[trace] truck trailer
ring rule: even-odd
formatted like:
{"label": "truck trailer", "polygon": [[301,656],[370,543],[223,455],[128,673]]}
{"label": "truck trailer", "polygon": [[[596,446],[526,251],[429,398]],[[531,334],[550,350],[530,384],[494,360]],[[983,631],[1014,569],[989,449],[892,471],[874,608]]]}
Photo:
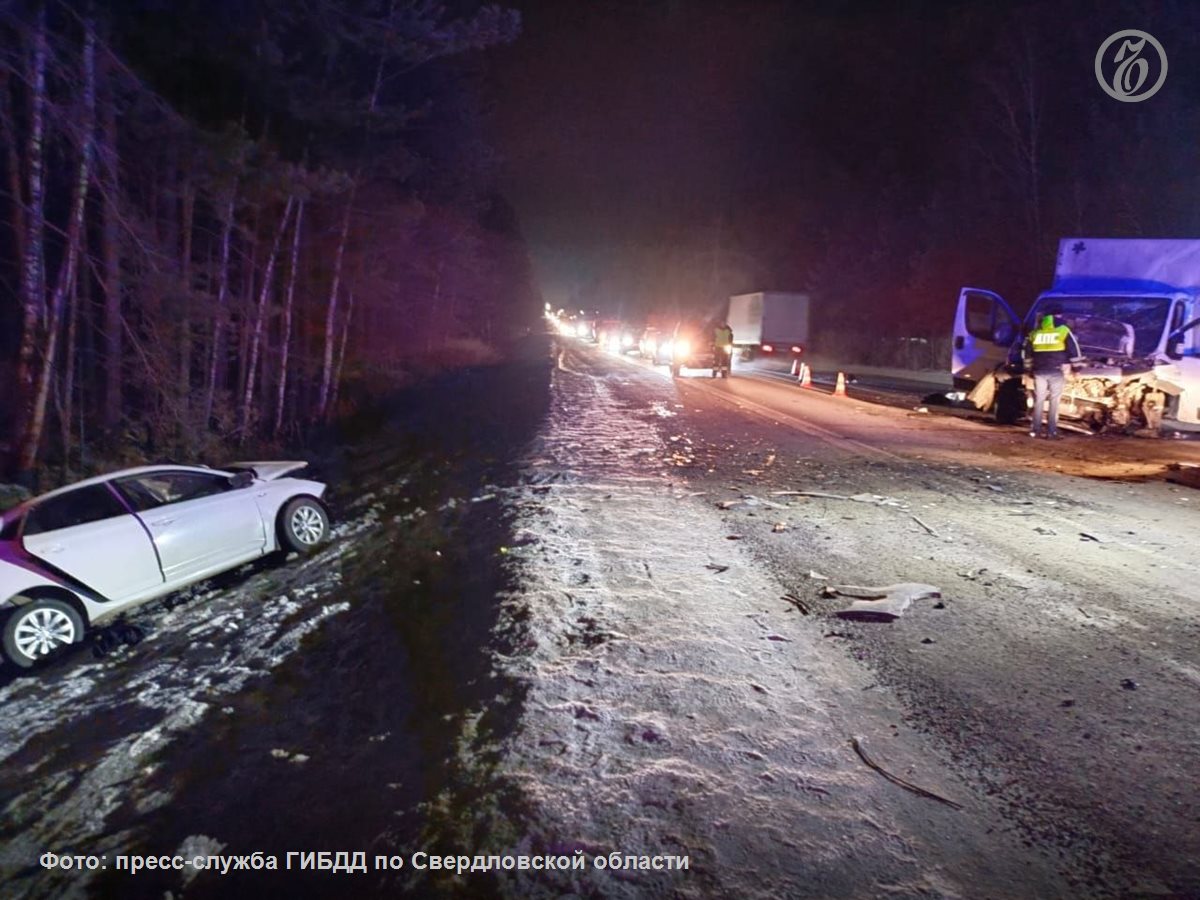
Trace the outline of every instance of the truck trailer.
{"label": "truck trailer", "polygon": [[1022,370],[1021,349],[1028,335],[1045,314],[1055,314],[1070,327],[1079,342],[1082,358],[1075,362],[1060,404],[1060,416],[1085,423],[1094,430],[1153,431],[1166,427],[1182,430],[1200,430],[1200,239],[1143,239],[1065,238],[1060,241],[1053,283],[1021,319],[1004,299],[990,290],[962,287],[955,318],[952,369],[956,390],[963,391],[977,409],[992,411],[1001,422],[1014,423],[1028,411],[1033,378]]}
{"label": "truck trailer", "polygon": [[734,345],[743,358],[750,359],[760,355],[771,356],[799,356],[806,348],[809,336],[809,294],[771,291],[730,296],[728,322],[732,329]]}

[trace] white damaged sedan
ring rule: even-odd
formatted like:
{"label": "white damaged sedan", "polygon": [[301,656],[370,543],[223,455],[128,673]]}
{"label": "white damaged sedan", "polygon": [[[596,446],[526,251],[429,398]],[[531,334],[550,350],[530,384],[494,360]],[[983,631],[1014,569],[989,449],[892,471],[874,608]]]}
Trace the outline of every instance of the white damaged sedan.
{"label": "white damaged sedan", "polygon": [[24,669],[62,647],[81,641],[89,628],[106,623],[124,611],[274,551],[310,552],[329,535],[329,518],[321,499],[327,487],[322,483],[289,476],[307,465],[302,461],[235,463],[224,469],[174,465],[157,465],[124,470],[64,487],[20,504],[0,517],[0,617],[4,659]]}

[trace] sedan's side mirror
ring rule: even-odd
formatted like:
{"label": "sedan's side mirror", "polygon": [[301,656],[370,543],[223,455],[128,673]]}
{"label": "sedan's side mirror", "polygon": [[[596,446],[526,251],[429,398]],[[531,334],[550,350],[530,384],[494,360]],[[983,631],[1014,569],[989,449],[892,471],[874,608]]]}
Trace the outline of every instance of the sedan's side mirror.
{"label": "sedan's side mirror", "polygon": [[1170,359],[1179,360],[1184,356],[1184,341],[1182,337],[1176,337],[1168,339],[1166,350],[1166,354]]}
{"label": "sedan's side mirror", "polygon": [[233,475],[230,479],[231,488],[235,490],[249,487],[254,481],[254,476],[252,472],[243,470]]}

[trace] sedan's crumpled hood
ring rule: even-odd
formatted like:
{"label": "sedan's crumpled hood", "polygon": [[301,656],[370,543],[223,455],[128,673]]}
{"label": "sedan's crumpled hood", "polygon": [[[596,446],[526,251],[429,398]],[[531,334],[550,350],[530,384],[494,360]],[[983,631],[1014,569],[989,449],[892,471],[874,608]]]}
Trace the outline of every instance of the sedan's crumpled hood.
{"label": "sedan's crumpled hood", "polygon": [[228,464],[225,468],[232,471],[239,470],[252,470],[256,477],[264,481],[273,481],[305,468],[309,463],[305,461],[296,461],[241,461]]}

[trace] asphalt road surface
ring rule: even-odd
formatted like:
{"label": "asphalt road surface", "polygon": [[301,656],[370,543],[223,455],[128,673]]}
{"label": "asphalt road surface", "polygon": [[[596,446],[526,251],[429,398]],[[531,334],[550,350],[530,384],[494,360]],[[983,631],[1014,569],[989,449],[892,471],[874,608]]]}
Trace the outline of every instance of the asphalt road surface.
{"label": "asphalt road surface", "polygon": [[[750,896],[1200,896],[1200,744],[1199,556],[1200,492],[1164,480],[1171,462],[1197,462],[1200,448],[1190,442],[1070,435],[1058,443],[1031,440],[1023,429],[863,402],[766,378],[711,379],[705,371],[672,380],[662,370],[568,341],[559,347],[547,436],[559,436],[530,463],[565,478],[524,522],[543,544],[526,562],[522,610],[556,635],[521,665],[531,689],[523,727],[536,740],[504,748],[512,777],[523,785],[546,840],[563,847],[667,846],[693,854],[692,878],[643,877],[634,889],[598,877],[571,882],[571,888],[632,896],[686,893]],[[835,615],[852,601],[825,586],[888,586],[899,582],[933,586],[941,596],[918,600],[895,622],[843,620]],[[960,804],[957,810],[877,778],[852,748],[853,738],[894,774]],[[553,895],[555,883],[534,878],[522,890]]]}

